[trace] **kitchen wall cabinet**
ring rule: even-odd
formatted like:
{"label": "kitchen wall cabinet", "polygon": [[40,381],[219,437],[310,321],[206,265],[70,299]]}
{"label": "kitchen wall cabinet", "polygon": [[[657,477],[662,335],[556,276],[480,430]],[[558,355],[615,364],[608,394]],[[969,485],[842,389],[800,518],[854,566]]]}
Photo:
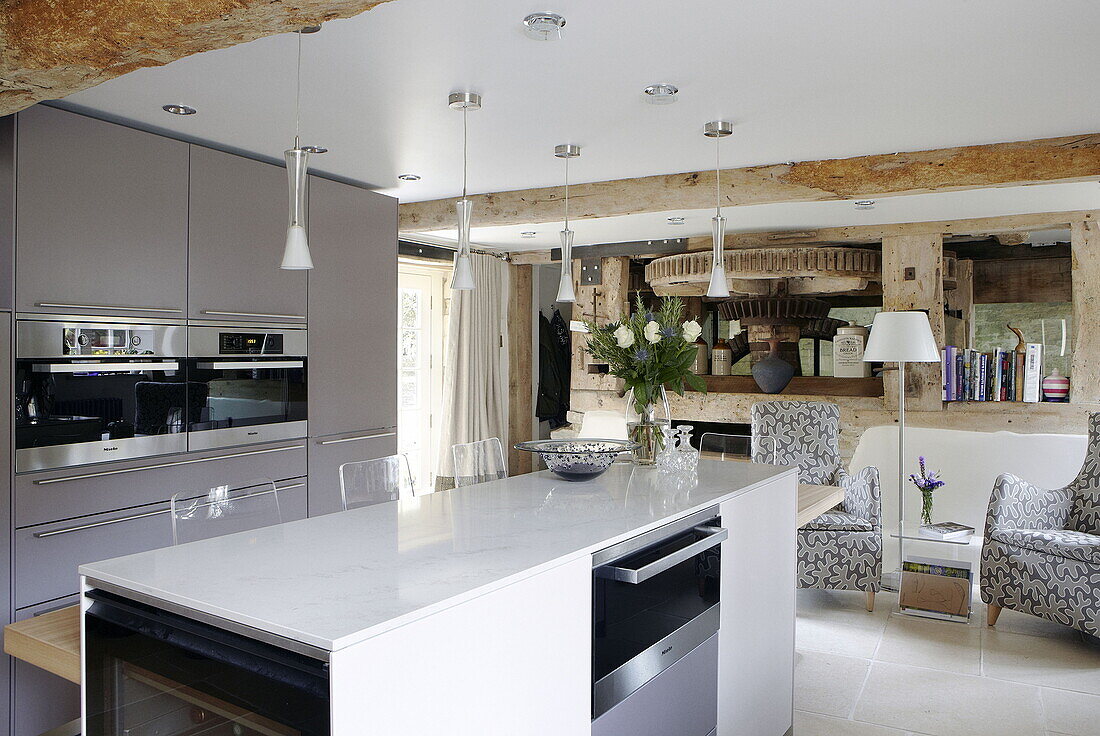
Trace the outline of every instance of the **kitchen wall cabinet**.
{"label": "kitchen wall cabinet", "polygon": [[[11,474],[12,421],[11,348],[12,343],[11,328],[11,313],[0,311],[0,462],[7,472],[0,476],[0,560],[1,570],[10,570],[11,528]],[[9,721],[9,698],[10,658],[0,652],[0,733]],[[8,584],[0,585],[0,627],[12,621],[11,588],[9,577]]]}
{"label": "kitchen wall cabinet", "polygon": [[183,318],[186,309],[188,143],[40,105],[21,112],[16,116],[16,166],[15,267],[18,274],[15,298],[17,311],[29,312]]}
{"label": "kitchen wall cabinet", "polygon": [[318,177],[310,177],[309,236],[315,267],[309,274],[309,432],[314,437],[396,426],[397,402],[397,199]]}
{"label": "kitchen wall cabinet", "polygon": [[286,169],[239,156],[192,145],[190,161],[190,193],[188,247],[188,316],[193,319],[213,320],[218,322],[243,321],[306,323],[306,272],[280,270],[288,216],[288,189]]}
{"label": "kitchen wall cabinet", "polygon": [[308,448],[309,484],[309,515],[313,516],[342,511],[339,470],[341,464],[383,457],[396,453],[397,447],[396,429],[372,431],[310,439]]}

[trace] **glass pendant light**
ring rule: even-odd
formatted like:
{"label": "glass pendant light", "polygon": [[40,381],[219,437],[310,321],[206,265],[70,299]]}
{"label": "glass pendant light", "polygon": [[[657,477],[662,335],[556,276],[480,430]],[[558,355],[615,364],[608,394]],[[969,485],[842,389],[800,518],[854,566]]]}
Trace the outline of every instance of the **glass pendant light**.
{"label": "glass pendant light", "polygon": [[448,106],[463,113],[463,178],[462,197],[456,204],[456,212],[458,220],[458,248],[454,263],[454,270],[451,283],[451,290],[473,290],[475,286],[470,259],[470,246],[469,237],[473,202],[467,198],[467,113],[472,110],[476,111],[481,108],[481,95],[471,92],[449,94]]}
{"label": "glass pendant light", "polygon": [[309,249],[306,228],[306,194],[308,162],[309,153],[301,148],[299,141],[300,114],[301,66],[301,49],[303,32],[315,32],[317,26],[297,31],[297,69],[295,107],[295,134],[293,148],[284,152],[288,177],[289,193],[289,219],[283,256],[280,268],[286,270],[309,270],[313,268],[313,264]]}
{"label": "glass pendant light", "polygon": [[724,266],[724,257],[723,253],[725,228],[725,220],[721,212],[720,159],[720,140],[733,133],[733,123],[726,121],[712,121],[705,124],[704,129],[704,136],[716,139],[716,215],[712,220],[712,268],[706,296],[713,298],[728,298],[730,294]]}
{"label": "glass pendant light", "polygon": [[561,267],[559,284],[556,301],[561,302],[575,302],[575,294],[572,267],[572,248],[574,233],[569,227],[569,160],[580,156],[580,147],[572,144],[563,144],[555,146],[554,155],[565,160],[565,177],[564,206],[565,210],[564,229],[560,232],[561,246]]}

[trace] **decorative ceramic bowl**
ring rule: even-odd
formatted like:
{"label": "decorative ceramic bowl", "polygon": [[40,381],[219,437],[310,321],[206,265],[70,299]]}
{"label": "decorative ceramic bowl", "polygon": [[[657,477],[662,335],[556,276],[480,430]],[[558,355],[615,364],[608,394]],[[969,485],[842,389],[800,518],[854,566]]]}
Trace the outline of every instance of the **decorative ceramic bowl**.
{"label": "decorative ceramic bowl", "polygon": [[573,481],[582,481],[595,478],[605,472],[620,453],[630,452],[638,447],[638,443],[612,439],[589,439],[580,438],[568,440],[539,440],[517,443],[515,449],[538,453],[550,471],[562,479]]}

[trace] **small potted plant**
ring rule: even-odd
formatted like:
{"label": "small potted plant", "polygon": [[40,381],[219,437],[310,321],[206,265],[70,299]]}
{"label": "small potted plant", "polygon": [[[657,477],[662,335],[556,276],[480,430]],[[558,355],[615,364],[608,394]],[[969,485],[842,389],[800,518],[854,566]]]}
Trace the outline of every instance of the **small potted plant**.
{"label": "small potted plant", "polygon": [[938,471],[930,471],[926,470],[925,457],[919,456],[919,474],[910,474],[909,479],[922,493],[922,502],[921,521],[922,525],[932,525],[933,492],[944,485],[944,481],[940,480]]}

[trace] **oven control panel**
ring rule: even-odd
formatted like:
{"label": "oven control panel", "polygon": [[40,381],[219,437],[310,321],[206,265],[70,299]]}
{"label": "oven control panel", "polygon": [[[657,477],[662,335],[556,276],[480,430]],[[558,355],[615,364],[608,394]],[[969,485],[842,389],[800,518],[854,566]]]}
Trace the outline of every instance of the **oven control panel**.
{"label": "oven control panel", "polygon": [[219,353],[227,355],[245,355],[282,354],[284,346],[283,335],[276,333],[235,333],[221,332],[219,336]]}
{"label": "oven control panel", "polygon": [[156,343],[154,332],[150,329],[132,328],[126,326],[108,327],[97,326],[91,327],[64,327],[63,332],[63,355],[95,356],[148,355],[155,354],[152,348]]}

